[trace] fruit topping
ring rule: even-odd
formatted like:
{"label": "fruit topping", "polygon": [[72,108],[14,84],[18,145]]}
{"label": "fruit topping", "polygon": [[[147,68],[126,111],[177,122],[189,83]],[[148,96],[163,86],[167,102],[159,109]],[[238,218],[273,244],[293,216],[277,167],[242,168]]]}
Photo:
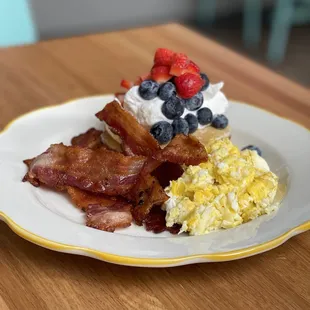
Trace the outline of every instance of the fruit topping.
{"label": "fruit topping", "polygon": [[203,85],[203,81],[200,76],[192,73],[185,73],[175,78],[175,83],[178,95],[182,98],[188,99],[192,97],[198,93]]}
{"label": "fruit topping", "polygon": [[143,99],[148,100],[154,99],[157,95],[158,90],[159,88],[159,84],[156,82],[152,80],[146,80],[142,82],[138,90],[140,95]]}
{"label": "fruit topping", "polygon": [[226,128],[228,124],[228,120],[226,116],[222,114],[218,114],[220,115],[216,115],[216,116],[213,120],[212,122],[212,126],[218,129],[222,129]]}
{"label": "fruit topping", "polygon": [[170,74],[175,76],[179,76],[186,72],[187,69],[189,64],[189,60],[187,56],[185,54],[179,53],[175,53],[173,57],[173,58],[170,70]]}
{"label": "fruit topping", "polygon": [[149,72],[148,74],[142,75],[137,78],[134,84],[135,85],[140,85],[144,80],[151,79],[151,75]]}
{"label": "fruit topping", "polygon": [[169,99],[171,96],[175,96],[176,94],[176,90],[175,86],[172,82],[168,82],[163,84],[162,84],[159,89],[158,95],[160,99],[165,101]]}
{"label": "fruit topping", "polygon": [[173,135],[181,134],[188,135],[189,131],[189,125],[186,120],[182,118],[177,118],[179,119],[175,119],[172,123],[173,131]]}
{"label": "fruit topping", "polygon": [[213,116],[212,111],[208,108],[203,108],[199,110],[198,109],[197,116],[199,124],[203,125],[207,125],[211,123],[213,118]]}
{"label": "fruit topping", "polygon": [[188,66],[187,68],[187,72],[190,72],[196,74],[194,73],[198,74],[200,73],[200,69],[197,64],[196,64],[192,61],[190,61]]}
{"label": "fruit topping", "polygon": [[163,144],[167,143],[172,139],[173,135],[173,129],[171,124],[165,121],[162,121],[158,122],[151,127],[150,132],[153,136],[158,142],[159,144]]}
{"label": "fruit topping", "polygon": [[192,97],[188,99],[184,99],[183,101],[185,105],[185,106],[189,111],[193,111],[197,110],[202,106],[204,99],[204,98],[201,92],[198,93]]}
{"label": "fruit topping", "polygon": [[153,67],[151,71],[151,76],[152,80],[159,82],[157,83],[162,83],[166,82],[172,78],[172,75],[169,74],[170,68],[171,67],[165,66],[155,66],[157,67]]}
{"label": "fruit topping", "polygon": [[259,156],[262,156],[262,152],[257,146],[251,145],[249,145],[243,148],[242,149],[242,150],[246,150],[246,149],[254,151],[256,151]]}
{"label": "fruit topping", "polygon": [[164,48],[158,48],[155,53],[154,60],[154,64],[160,65],[169,66],[172,64],[172,60],[174,55],[174,52],[168,49]]}
{"label": "fruit topping", "polygon": [[189,134],[190,134],[196,131],[198,127],[198,121],[197,117],[193,114],[190,113],[185,116],[185,120],[187,121],[189,128]]}
{"label": "fruit topping", "polygon": [[203,73],[201,73],[200,76],[202,79],[204,84],[203,85],[201,89],[201,91],[203,91],[207,89],[209,85],[210,84],[209,79],[207,75]]}
{"label": "fruit topping", "polygon": [[162,108],[162,112],[167,118],[172,120],[173,119],[179,118],[184,112],[185,109],[181,99],[175,96],[173,96],[163,103]]}
{"label": "fruit topping", "polygon": [[124,79],[122,80],[120,85],[124,88],[129,89],[133,86],[133,83],[131,81],[125,80]]}

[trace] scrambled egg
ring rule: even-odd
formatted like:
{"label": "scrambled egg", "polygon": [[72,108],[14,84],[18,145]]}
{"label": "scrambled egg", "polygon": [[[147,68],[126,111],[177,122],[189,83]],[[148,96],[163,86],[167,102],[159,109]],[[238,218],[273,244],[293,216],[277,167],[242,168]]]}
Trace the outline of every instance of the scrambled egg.
{"label": "scrambled egg", "polygon": [[170,186],[165,189],[170,198],[165,204],[163,208],[167,210],[166,221],[166,225],[169,227],[176,223],[182,225],[181,232],[189,232],[190,235],[201,235],[215,230],[235,227],[243,223],[251,220],[263,214],[269,214],[277,207],[272,205],[278,188],[278,179],[276,175],[270,171],[269,167],[265,160],[258,155],[255,151],[247,150],[241,151],[227,138],[225,139],[211,141],[206,147],[209,157],[208,162],[195,166],[191,166],[185,167],[184,173],[178,180],[170,182]]}

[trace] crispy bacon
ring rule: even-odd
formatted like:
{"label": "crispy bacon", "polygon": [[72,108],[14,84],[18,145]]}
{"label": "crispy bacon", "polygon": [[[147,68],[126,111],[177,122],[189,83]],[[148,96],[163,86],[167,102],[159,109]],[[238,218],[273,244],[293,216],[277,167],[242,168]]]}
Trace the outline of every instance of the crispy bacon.
{"label": "crispy bacon", "polygon": [[84,133],[72,138],[71,143],[74,146],[86,147],[89,148],[94,149],[104,146],[102,142],[100,137],[102,133],[102,131],[94,128],[91,128]]}
{"label": "crispy bacon", "polygon": [[113,131],[120,136],[126,146],[128,152],[130,148],[131,153],[138,155],[149,156],[153,155],[156,151],[160,149],[159,145],[150,133],[141,125],[138,122],[133,115],[123,109],[118,102],[114,100],[114,101],[106,105],[104,109],[96,114],[99,119],[106,122]]}
{"label": "crispy bacon", "polygon": [[160,233],[166,231],[166,230],[173,234],[175,234],[179,233],[180,229],[180,225],[176,224],[171,227],[167,227],[166,224],[165,218],[166,214],[165,210],[164,212],[160,207],[154,207],[150,212],[146,218],[144,222],[145,227],[147,231],[152,231],[155,233]]}
{"label": "crispy bacon", "polygon": [[129,204],[123,199],[119,197],[112,197],[94,193],[84,191],[77,188],[71,187],[67,187],[67,191],[74,204],[79,208],[86,212],[87,226],[93,227],[102,230],[112,232],[118,228],[124,228],[130,226],[132,221],[131,209],[131,205]]}
{"label": "crispy bacon", "polygon": [[105,201],[115,200],[116,198],[108,196],[101,194],[94,193],[79,189],[74,187],[68,186],[66,189],[71,199],[75,206],[84,211],[86,211],[88,206],[96,204],[97,205],[105,204],[107,202]]}
{"label": "crispy bacon", "polygon": [[179,164],[192,165],[197,165],[203,162],[206,162],[208,158],[207,153],[203,145],[195,138],[193,136],[177,135],[166,147],[156,152],[152,157],[157,160],[162,162],[166,161]]}
{"label": "crispy bacon", "polygon": [[164,203],[169,197],[165,193],[163,189],[160,185],[156,178],[150,175],[146,175],[148,176],[141,177],[139,181],[130,193],[129,198],[133,203],[134,207],[133,212],[133,217],[135,221],[138,225],[142,225],[143,222],[151,210],[153,206],[160,205]]}
{"label": "crispy bacon", "polygon": [[45,184],[50,187],[60,189],[66,186],[73,186],[85,190],[98,193],[103,193],[107,195],[122,195],[130,191],[138,179],[141,171],[146,161],[146,157],[136,156],[125,156],[122,154],[102,148],[94,150],[72,146],[66,146],[62,144],[56,144],[51,146],[48,150],[34,159],[24,180],[32,183],[40,182]]}
{"label": "crispy bacon", "polygon": [[110,232],[114,232],[118,228],[125,228],[130,226],[132,221],[131,205],[125,202],[121,201],[107,200],[105,204],[91,205],[87,207],[86,214],[86,225],[90,227]]}
{"label": "crispy bacon", "polygon": [[182,176],[182,175],[184,171],[180,165],[178,164],[167,162],[165,162],[160,164],[160,166],[155,169],[151,174],[156,177],[160,184],[163,188],[167,187],[170,183],[170,181],[175,180]]}

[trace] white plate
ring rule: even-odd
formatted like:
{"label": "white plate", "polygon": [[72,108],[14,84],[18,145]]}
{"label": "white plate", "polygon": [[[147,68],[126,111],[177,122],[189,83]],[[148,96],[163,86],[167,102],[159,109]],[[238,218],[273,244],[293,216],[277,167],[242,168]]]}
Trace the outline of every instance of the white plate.
{"label": "white plate", "polygon": [[32,157],[47,149],[50,144],[61,142],[68,143],[72,137],[91,127],[101,128],[101,124],[94,115],[98,111],[108,102],[112,100],[114,96],[109,95],[78,99],[58,106],[41,109],[20,117],[5,128],[0,137],[0,217],[20,236],[34,243],[53,250],[88,256],[110,262],[127,265],[155,267],[174,266],[202,262],[224,261],[242,258],[269,250],[281,244],[294,235],[310,229],[310,134],[308,130],[294,123],[267,112],[242,103],[232,102],[228,115],[232,128],[234,142],[240,146],[251,144],[260,146],[272,170],[280,176],[280,181],[288,186],[287,194],[278,212],[262,217],[233,229],[219,231],[202,236],[172,235],[165,233],[156,235],[134,225],[129,228],[112,233],[97,230],[84,226],[84,214],[74,207],[66,197],[61,194],[35,187],[21,181],[27,169],[21,160]]}

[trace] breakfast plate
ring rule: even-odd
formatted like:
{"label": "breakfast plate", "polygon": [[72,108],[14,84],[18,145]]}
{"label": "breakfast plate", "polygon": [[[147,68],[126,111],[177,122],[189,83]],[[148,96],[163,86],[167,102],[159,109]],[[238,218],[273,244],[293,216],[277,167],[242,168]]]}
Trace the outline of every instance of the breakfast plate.
{"label": "breakfast plate", "polygon": [[0,218],[5,221],[14,232],[29,241],[52,250],[91,257],[116,264],[147,267],[166,267],[205,262],[226,261],[243,258],[264,252],[280,245],[293,236],[310,229],[310,193],[309,189],[310,179],[310,134],[308,130],[299,125],[265,111],[243,103],[232,101],[228,113],[232,130],[232,141],[240,147],[250,144],[259,145],[272,171],[279,175],[279,182],[284,190],[281,205],[278,211],[258,218],[234,228],[214,232],[200,236],[189,236],[185,234],[172,235],[167,232],[155,234],[133,224],[129,227],[112,233],[84,226],[84,214],[70,203],[66,196],[43,188],[37,188],[21,181],[27,169],[22,161],[44,151],[53,143],[69,144],[71,137],[92,127],[101,129],[102,123],[93,115],[114,99],[113,94],[76,99],[57,106],[44,108],[24,115],[10,123],[0,135]]}

